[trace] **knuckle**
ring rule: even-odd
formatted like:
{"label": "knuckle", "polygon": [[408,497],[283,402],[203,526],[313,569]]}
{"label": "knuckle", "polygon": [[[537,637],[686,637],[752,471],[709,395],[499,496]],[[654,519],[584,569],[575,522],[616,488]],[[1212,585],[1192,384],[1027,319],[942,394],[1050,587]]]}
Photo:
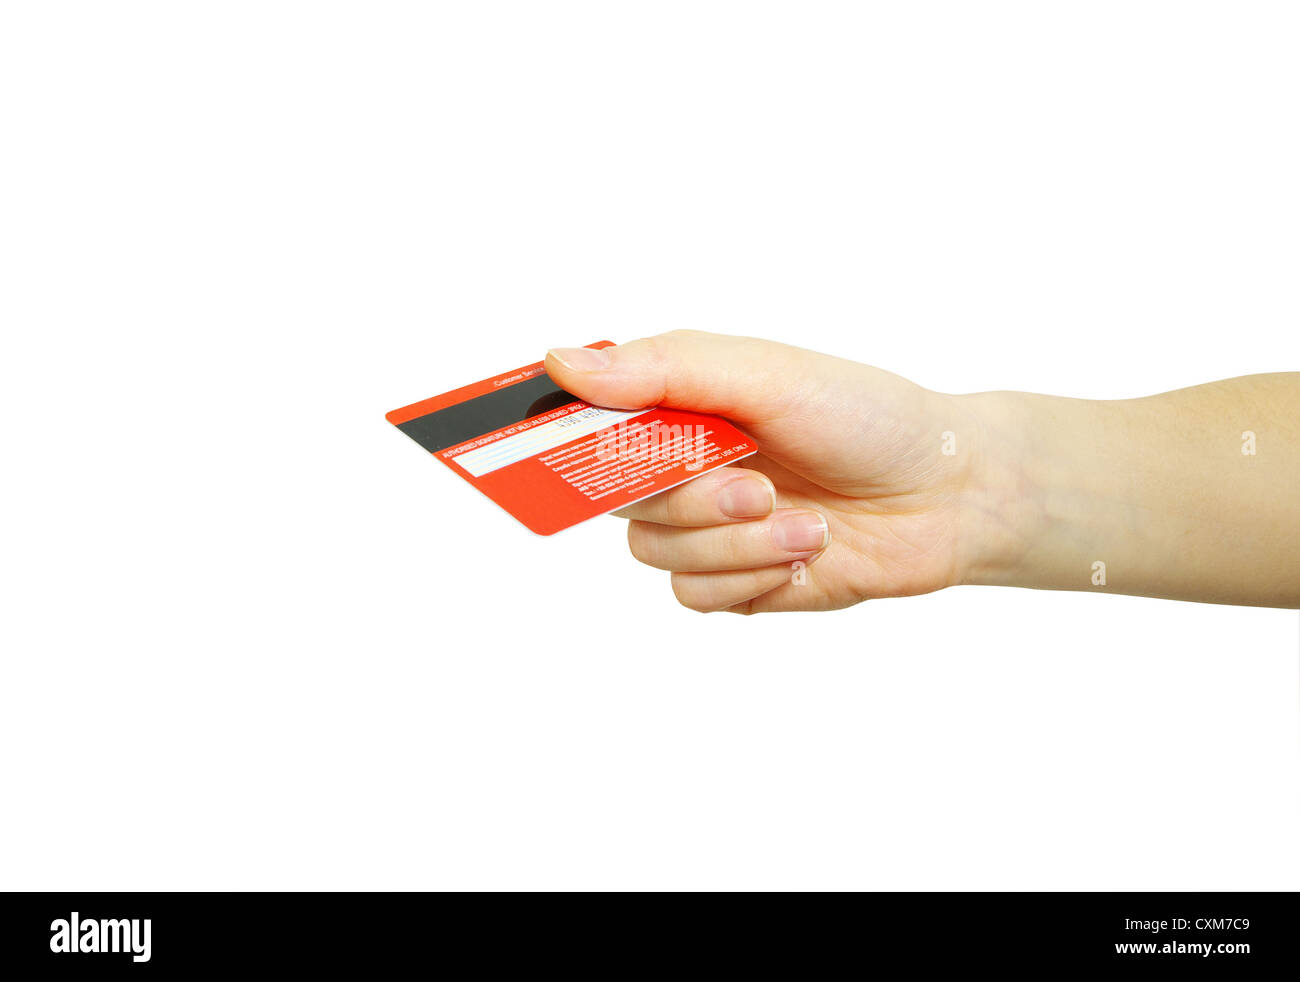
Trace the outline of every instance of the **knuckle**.
{"label": "knuckle", "polygon": [[743,526],[720,526],[721,536],[717,546],[719,555],[724,564],[721,568],[739,569],[754,565],[753,547],[754,541],[752,530]]}
{"label": "knuckle", "polygon": [[647,565],[658,566],[657,557],[660,553],[658,546],[658,537],[652,525],[646,522],[638,520],[631,520],[628,525],[627,536],[629,549],[634,558]]}
{"label": "knuckle", "polygon": [[709,602],[708,591],[702,588],[699,582],[681,574],[675,573],[670,576],[671,586],[678,603],[689,609],[703,613],[711,612],[718,609],[717,605]]}
{"label": "knuckle", "polygon": [[664,516],[667,523],[674,525],[688,525],[692,519],[691,492],[692,485],[688,484],[686,486],[669,492],[665,497],[663,502]]}

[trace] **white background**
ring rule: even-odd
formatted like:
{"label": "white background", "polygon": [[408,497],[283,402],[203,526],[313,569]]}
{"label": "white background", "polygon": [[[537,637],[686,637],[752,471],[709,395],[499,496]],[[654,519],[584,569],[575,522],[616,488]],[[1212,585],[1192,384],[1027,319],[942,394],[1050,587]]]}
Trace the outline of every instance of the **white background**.
{"label": "white background", "polygon": [[0,271],[5,475],[0,690],[0,886],[8,888],[1300,888],[1297,613],[976,587],[817,615],[701,616],[675,606],[665,575],[633,562],[614,518],[535,538],[383,421],[386,410],[539,358],[546,348],[688,327],[772,337],[877,364],[944,391],[1017,388],[1093,397],[1133,396],[1248,372],[1300,369],[1300,66],[1295,5],[1217,3],[656,3],[12,3],[0,15]]}

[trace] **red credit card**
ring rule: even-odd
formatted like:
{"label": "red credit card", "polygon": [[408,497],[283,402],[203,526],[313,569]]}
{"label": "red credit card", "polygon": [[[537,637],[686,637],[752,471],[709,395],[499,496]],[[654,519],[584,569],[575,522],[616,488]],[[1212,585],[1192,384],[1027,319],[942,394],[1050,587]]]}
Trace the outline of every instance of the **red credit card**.
{"label": "red credit card", "polygon": [[[756,443],[728,422],[714,415],[659,408],[624,411],[592,406],[557,387],[539,362],[389,412],[386,418],[458,474],[537,534],[548,535],[658,493],[757,452]],[[601,349],[613,343],[603,340],[587,346]]]}

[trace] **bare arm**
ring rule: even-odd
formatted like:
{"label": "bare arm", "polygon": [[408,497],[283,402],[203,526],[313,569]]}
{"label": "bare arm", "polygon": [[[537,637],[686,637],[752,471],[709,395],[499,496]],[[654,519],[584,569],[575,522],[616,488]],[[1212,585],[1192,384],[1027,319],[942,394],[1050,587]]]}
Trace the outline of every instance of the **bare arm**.
{"label": "bare arm", "polygon": [[[661,404],[727,415],[758,438],[760,454],[626,509],[629,543],[637,559],[670,572],[678,600],[693,609],[742,612],[834,609],[872,598],[912,595],[959,584],[990,584],[1066,590],[1091,590],[1234,604],[1300,607],[1300,372],[1244,377],[1133,400],[1092,401],[1019,393],[941,394],[873,367],[764,340],[675,331],[603,350],[565,349],[550,353],[546,368],[566,389],[596,404],[626,408]],[[808,575],[791,579],[792,566]]]}
{"label": "bare arm", "polygon": [[970,495],[971,550],[962,581],[1056,589],[1092,589],[1184,600],[1276,606],[1300,606],[1300,372],[1240,377],[1135,400],[1087,401],[1017,393],[991,393],[963,397],[982,430],[979,462]]}

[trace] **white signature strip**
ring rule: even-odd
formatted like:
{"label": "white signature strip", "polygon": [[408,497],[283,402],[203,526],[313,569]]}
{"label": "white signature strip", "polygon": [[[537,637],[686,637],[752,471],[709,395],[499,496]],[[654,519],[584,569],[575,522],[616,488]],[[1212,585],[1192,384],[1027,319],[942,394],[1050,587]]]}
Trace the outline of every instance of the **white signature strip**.
{"label": "white signature strip", "polygon": [[[576,422],[572,420],[578,413],[548,422],[526,431],[458,455],[452,459],[469,473],[477,477],[566,443],[578,437],[588,435],[603,428],[644,413],[645,409],[626,412],[597,409],[595,414]],[[583,410],[579,413],[586,413],[592,410]]]}

